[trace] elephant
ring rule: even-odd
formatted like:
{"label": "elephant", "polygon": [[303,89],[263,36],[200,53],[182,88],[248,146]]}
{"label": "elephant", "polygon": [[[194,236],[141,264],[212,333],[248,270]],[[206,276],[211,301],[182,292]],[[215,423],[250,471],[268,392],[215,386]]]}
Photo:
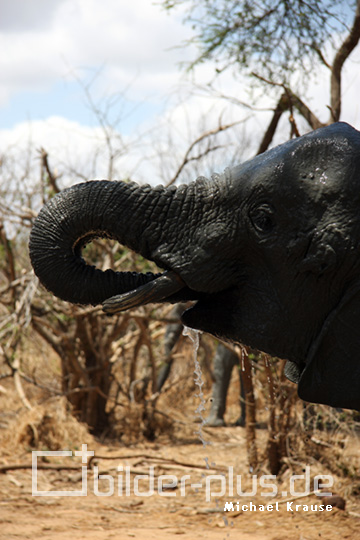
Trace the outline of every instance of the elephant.
{"label": "elephant", "polygon": [[[79,304],[103,304],[104,311],[109,314],[151,302],[194,302],[182,316],[182,322],[189,327],[212,334],[221,339],[243,344],[287,361],[286,374],[297,386],[299,397],[305,401],[339,407],[360,410],[360,250],[360,132],[346,123],[337,122],[286,142],[208,179],[203,176],[186,185],[164,187],[114,181],[93,181],[75,185],[57,194],[41,209],[30,234],[29,251],[35,273],[46,288],[64,300]],[[96,235],[114,238],[164,269],[164,273],[103,272],[85,263],[81,256],[81,248]]]}
{"label": "elephant", "polygon": [[216,349],[213,365],[215,380],[212,387],[211,408],[208,416],[206,419],[206,424],[211,427],[219,427],[226,426],[224,416],[226,409],[226,402],[227,394],[229,389],[232,372],[234,367],[238,369],[240,384],[239,400],[240,410],[240,415],[235,422],[235,426],[245,427],[246,418],[245,395],[245,391],[242,372],[240,368],[240,357],[233,351],[220,342]]}
{"label": "elephant", "polygon": [[167,324],[164,337],[164,359],[158,373],[156,383],[156,391],[160,392],[169,376],[173,362],[173,350],[183,331],[183,326],[181,322],[181,316],[186,308],[186,303],[179,303],[171,310],[170,317],[176,320],[168,324]]}

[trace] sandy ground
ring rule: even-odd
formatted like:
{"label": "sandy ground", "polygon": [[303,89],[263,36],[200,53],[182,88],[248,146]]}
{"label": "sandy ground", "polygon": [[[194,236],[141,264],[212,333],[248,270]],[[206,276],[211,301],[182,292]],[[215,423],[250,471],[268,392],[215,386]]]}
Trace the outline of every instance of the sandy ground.
{"label": "sandy ground", "polygon": [[[294,500],[292,511],[287,509],[287,503],[281,503],[272,511],[245,511],[223,512],[225,500],[245,504],[267,504],[292,498],[283,496],[283,492],[289,484],[289,479],[283,479],[278,497],[244,496],[215,495],[221,490],[221,480],[210,482],[213,492],[207,499],[205,477],[210,474],[219,475],[223,472],[229,484],[229,463],[234,467],[234,474],[241,474],[245,489],[250,487],[250,476],[247,472],[244,429],[227,427],[214,429],[206,428],[204,434],[212,443],[204,447],[195,436],[165,444],[155,443],[140,443],[129,448],[101,445],[95,442],[87,446],[87,451],[94,451],[96,456],[92,464],[98,466],[98,474],[109,475],[99,480],[98,489],[100,493],[113,492],[112,496],[97,496],[94,491],[94,468],[87,471],[87,496],[32,496],[32,471],[20,469],[0,474],[0,538],[8,540],[23,539],[59,540],[64,539],[104,540],[134,538],[140,540],[181,538],[185,540],[197,538],[211,539],[276,540],[360,539],[360,499],[348,495],[350,483],[335,479],[335,490],[345,496],[347,504],[345,512],[336,508],[329,512],[307,511],[301,507],[296,511],[295,504],[319,504],[318,496],[312,495]],[[36,489],[40,491],[71,491],[84,489],[80,456],[37,456],[37,463],[48,465],[71,465],[73,470],[38,470]],[[159,484],[158,475],[177,475],[178,487],[148,496],[135,496],[134,491],[135,473],[148,475],[154,466],[154,492]],[[24,451],[17,456],[5,451],[0,464],[31,464],[31,452]],[[143,493],[149,491],[149,477],[137,480],[138,491]],[[354,440],[350,451],[358,453],[359,441]],[[181,493],[181,478],[188,475],[183,481],[185,494]],[[302,480],[296,490],[303,491]],[[166,477],[162,483],[168,483],[173,479]],[[205,470],[208,462],[211,467],[210,471]],[[114,483],[113,488],[109,479],[111,475]]]}
{"label": "sandy ground", "polygon": [[[251,490],[252,479],[247,462],[245,429],[240,427],[203,428],[203,437],[208,444],[204,446],[197,433],[199,425],[194,422],[194,412],[199,403],[193,390],[186,399],[182,387],[181,404],[176,386],[171,403],[158,402],[158,407],[174,420],[174,428],[171,433],[165,430],[152,444],[143,438],[100,442],[89,435],[84,426],[78,423],[70,413],[65,398],[50,398],[31,386],[23,386],[34,409],[26,411],[16,393],[11,378],[0,381],[6,393],[0,393],[0,540],[28,539],[35,540],[109,540],[135,538],[141,540],[195,539],[224,540],[338,540],[360,538],[360,434],[355,432],[340,433],[341,445],[337,447],[351,465],[346,475],[332,473],[327,466],[309,456],[307,461],[289,462],[289,468],[275,484],[278,494],[269,498],[269,489],[261,487],[256,478],[257,494],[239,496],[236,492],[236,477],[240,477],[242,491]],[[292,497],[289,490],[291,473],[300,474],[308,464],[310,468],[311,490],[315,474],[333,474],[334,485],[331,491],[338,493],[346,500],[346,511],[335,508],[331,512],[307,511],[302,506],[296,511],[295,504],[308,505],[321,503],[315,494],[300,498]],[[239,412],[239,397],[238,378],[235,374],[228,397],[228,406],[225,418],[229,425],[237,419]],[[72,456],[37,456],[37,465],[58,468],[38,469],[35,485],[31,467],[33,449],[38,451],[71,449]],[[263,474],[269,474],[264,456],[268,434],[266,429],[257,429],[257,443]],[[81,467],[85,467],[80,456],[73,455],[85,445],[95,456],[86,472],[87,485],[85,490]],[[251,503],[256,505],[280,503],[271,511],[247,511],[240,507]],[[32,488],[45,492],[59,491],[61,496],[34,496]],[[83,489],[87,496],[63,496],[64,491],[74,492]],[[149,489],[149,473],[154,475],[154,493],[145,496]],[[128,424],[131,434],[136,433],[137,423],[135,416]],[[303,492],[306,487],[302,478],[295,485],[296,492]],[[225,501],[235,504],[235,512],[224,512]],[[4,466],[19,464],[29,467],[3,471]],[[234,476],[234,494],[228,491],[231,480],[229,466]],[[162,479],[164,490],[159,492],[160,475],[175,475]],[[98,495],[93,481],[100,475],[105,475],[98,483]],[[330,449],[336,438],[331,435],[326,446]],[[316,438],[329,437],[327,433],[317,433]],[[286,508],[289,501],[293,501],[293,509]],[[165,489],[170,482],[174,484],[171,489]],[[134,493],[136,480],[139,494]],[[225,478],[224,494],[220,493]]]}

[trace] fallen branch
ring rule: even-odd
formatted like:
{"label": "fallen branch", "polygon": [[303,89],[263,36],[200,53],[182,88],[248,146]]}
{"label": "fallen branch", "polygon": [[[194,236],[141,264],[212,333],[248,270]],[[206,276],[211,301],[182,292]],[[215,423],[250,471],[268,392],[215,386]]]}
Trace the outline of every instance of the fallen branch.
{"label": "fallen branch", "polygon": [[[146,460],[153,460],[167,463],[177,465],[181,467],[205,470],[210,470],[208,466],[204,465],[194,464],[187,462],[183,462],[173,459],[154,456],[147,454],[137,454],[133,455],[129,454],[130,455],[112,456],[105,456],[95,455],[91,456],[88,462],[88,468],[91,468],[92,461],[101,459],[106,460],[117,460],[142,458]],[[227,467],[211,467],[211,470],[225,471]]]}
{"label": "fallen branch", "polygon": [[[79,465],[65,465],[49,464],[37,463],[37,469],[46,470],[75,470],[79,471]],[[4,473],[8,471],[15,470],[26,470],[33,469],[33,464],[10,464],[8,465],[0,465],[0,473]]]}

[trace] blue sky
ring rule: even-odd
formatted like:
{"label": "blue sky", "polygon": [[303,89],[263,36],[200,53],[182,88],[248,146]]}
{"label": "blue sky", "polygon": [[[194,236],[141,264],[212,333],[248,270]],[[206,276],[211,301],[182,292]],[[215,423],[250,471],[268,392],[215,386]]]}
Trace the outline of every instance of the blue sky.
{"label": "blue sky", "polygon": [[170,17],[150,0],[136,0],[132,2],[109,0],[19,0],[0,0],[0,45],[3,52],[0,67],[2,74],[0,82],[0,128],[10,128],[22,121],[44,119],[49,116],[61,116],[89,125],[96,122],[86,103],[84,92],[79,83],[86,84],[95,76],[91,90],[96,98],[129,88],[129,110],[133,109],[135,102],[142,103],[142,114],[146,117],[160,110],[163,97],[177,81],[180,75],[178,64],[188,52],[173,48],[186,37],[186,30],[175,16]]}
{"label": "blue sky", "polygon": [[[149,155],[156,154],[157,168],[162,175],[161,179],[168,178],[175,165],[170,164],[176,153],[199,133],[199,129],[213,129],[221,114],[224,122],[245,119],[250,112],[202,94],[188,92],[189,86],[178,63],[194,58],[194,49],[177,47],[191,35],[191,29],[183,25],[181,11],[168,14],[151,0],[14,0],[0,0],[0,146],[1,153],[7,153],[7,147],[18,145],[24,147],[30,135],[34,147],[44,146],[58,161],[59,167],[71,157],[74,168],[92,159],[101,135],[98,128],[99,120],[90,108],[84,88],[88,87],[95,105],[104,109],[114,95],[120,98],[109,111],[109,118],[123,138],[123,154],[118,163],[119,174],[130,175],[143,160],[146,146]],[[360,107],[358,97],[360,62],[360,54],[358,49],[347,64],[343,118],[360,129]],[[328,97],[328,74],[320,73],[318,83],[312,87],[311,103],[323,120],[328,116],[324,96]],[[246,86],[233,79],[227,72],[218,83],[224,92],[246,101]],[[270,112],[251,114],[248,132],[252,134],[262,133],[269,118]],[[195,72],[197,84],[205,84],[213,73],[211,65],[204,64]],[[132,142],[137,132],[147,132],[147,138],[140,150]],[[105,161],[102,169],[88,167],[83,173],[104,177],[107,172]],[[171,125],[173,131],[171,156],[165,155],[170,136],[165,130]],[[265,108],[271,103],[265,98],[262,104]],[[288,125],[284,134],[284,139],[288,134]]]}
{"label": "blue sky", "polygon": [[[0,109],[0,128],[10,128],[25,121],[44,120],[52,116],[60,116],[87,126],[98,126],[98,121],[90,107],[83,90],[78,81],[60,79],[48,84],[42,88],[16,91],[9,96],[5,103]],[[132,100],[130,96],[122,101],[122,105],[127,109],[124,113],[125,119],[123,129],[130,132],[146,118],[150,118],[162,111],[161,99]]]}
{"label": "blue sky", "polygon": [[[78,168],[93,159],[93,153],[105,154],[103,160],[98,159],[92,170],[88,166],[82,174],[103,177],[107,174],[106,149],[98,150],[99,146],[104,144],[104,135],[99,132],[99,120],[93,109],[97,107],[103,112],[112,102],[107,119],[122,136],[123,155],[129,146],[127,164],[124,159],[118,165],[120,175],[130,175],[144,158],[143,153],[133,142],[139,132],[155,132],[163,121],[174,91],[182,79],[179,63],[191,57],[191,51],[178,48],[179,44],[189,36],[189,29],[183,26],[180,14],[170,16],[151,0],[101,0],[0,0],[0,122],[0,152],[6,156],[16,146],[21,154],[31,138],[34,148],[45,147],[59,164],[67,163],[71,154],[72,168]],[[86,88],[91,93],[92,107],[86,94]],[[178,124],[184,123],[183,116]]]}

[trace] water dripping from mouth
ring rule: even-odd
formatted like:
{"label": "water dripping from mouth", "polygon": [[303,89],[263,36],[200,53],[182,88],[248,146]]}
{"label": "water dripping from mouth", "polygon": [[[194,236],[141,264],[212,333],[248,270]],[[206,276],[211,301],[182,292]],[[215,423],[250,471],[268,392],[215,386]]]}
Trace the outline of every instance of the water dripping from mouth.
{"label": "water dripping from mouth", "polygon": [[[204,396],[203,389],[204,381],[202,377],[202,371],[200,363],[198,359],[199,339],[201,332],[188,327],[184,326],[183,333],[184,336],[188,336],[193,343],[194,377],[195,384],[198,388],[198,392],[195,397],[199,398],[200,403],[199,404],[195,411],[195,416],[200,419],[199,430],[194,433],[198,436],[204,447],[211,444],[211,442],[205,440],[202,431],[203,427],[206,423],[203,413],[205,410],[205,406],[206,402]],[[210,468],[208,458],[205,459],[206,466],[208,469]]]}
{"label": "water dripping from mouth", "polygon": [[[204,447],[212,444],[211,441],[205,441],[202,430],[203,426],[207,423],[202,413],[205,411],[205,406],[206,402],[204,396],[202,388],[204,384],[202,377],[202,371],[200,363],[198,359],[199,340],[201,333],[200,331],[184,326],[183,335],[189,337],[193,344],[194,375],[195,375],[194,380],[199,389],[198,394],[196,394],[200,401],[199,405],[195,411],[196,416],[200,419],[199,430],[194,433],[198,436]],[[209,463],[209,458],[207,455],[204,459],[207,469],[210,470],[211,466],[215,467],[216,463]],[[233,526],[233,522],[229,523],[226,516],[222,515],[222,517],[225,527]],[[221,511],[219,500],[215,498],[216,508]],[[227,533],[226,538],[229,538],[229,533]]]}

